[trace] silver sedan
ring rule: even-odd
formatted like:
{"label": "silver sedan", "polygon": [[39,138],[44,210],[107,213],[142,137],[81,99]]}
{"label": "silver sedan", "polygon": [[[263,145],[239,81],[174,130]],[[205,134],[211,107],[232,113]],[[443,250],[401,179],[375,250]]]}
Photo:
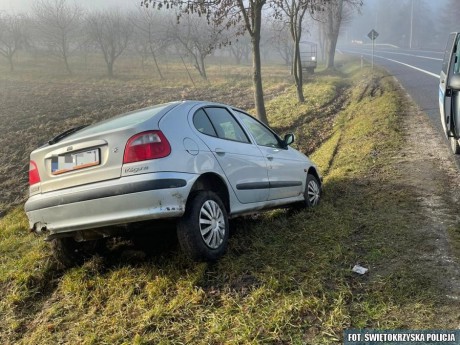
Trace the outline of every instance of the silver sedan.
{"label": "silver sedan", "polygon": [[51,242],[57,259],[67,267],[77,263],[83,259],[83,247],[99,238],[117,234],[127,225],[146,220],[177,218],[177,234],[181,248],[193,260],[216,260],[225,253],[229,232],[229,218],[271,208],[290,206],[310,207],[318,204],[321,196],[321,180],[318,170],[306,156],[289,146],[294,140],[294,134],[288,134],[282,139],[269,128],[245,112],[227,105],[198,101],[180,101],[155,106],[128,113],[90,126],[74,128],[58,135],[42,147],[32,152],[29,172],[30,196],[25,206],[31,229],[37,233],[44,233]]}

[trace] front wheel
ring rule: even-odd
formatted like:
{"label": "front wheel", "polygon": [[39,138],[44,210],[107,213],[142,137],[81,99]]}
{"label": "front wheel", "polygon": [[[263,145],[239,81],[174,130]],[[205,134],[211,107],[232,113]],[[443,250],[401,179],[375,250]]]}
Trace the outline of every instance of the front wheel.
{"label": "front wheel", "polygon": [[305,207],[309,207],[308,208],[317,206],[320,202],[321,198],[321,185],[317,177],[311,174],[308,174],[307,176],[305,192],[304,193],[304,199],[305,197],[304,203]]}
{"label": "front wheel", "polygon": [[178,239],[181,247],[185,254],[195,261],[214,261],[221,257],[227,249],[229,233],[229,225],[227,212],[221,200],[218,195],[210,191],[200,191],[190,197],[185,214],[178,223],[177,228]]}

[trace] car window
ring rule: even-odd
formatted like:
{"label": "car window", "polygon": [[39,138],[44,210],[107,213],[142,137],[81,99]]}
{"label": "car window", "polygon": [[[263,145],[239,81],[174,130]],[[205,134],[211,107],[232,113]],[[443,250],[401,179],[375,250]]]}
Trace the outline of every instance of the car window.
{"label": "car window", "polygon": [[217,137],[217,136],[216,132],[207,115],[203,110],[204,109],[199,109],[195,114],[193,118],[193,122],[196,129],[202,133],[212,136]]}
{"label": "car window", "polygon": [[247,143],[250,142],[247,136],[241,127],[238,123],[233,117],[229,111],[224,108],[216,107],[206,107],[205,111],[209,118],[219,138]]}
{"label": "car window", "polygon": [[244,113],[237,111],[235,111],[238,116],[244,124],[248,130],[253,136],[257,144],[261,146],[266,146],[270,147],[281,148],[280,142],[276,135],[272,132],[266,127],[256,120],[250,116]]}
{"label": "car window", "polygon": [[79,131],[74,134],[68,136],[66,139],[69,140],[73,138],[80,137],[92,134],[116,129],[128,126],[134,126],[147,120],[153,117],[160,112],[167,108],[175,105],[171,103],[167,103],[147,108],[141,110],[119,115],[115,117],[109,119],[95,124],[87,127]]}

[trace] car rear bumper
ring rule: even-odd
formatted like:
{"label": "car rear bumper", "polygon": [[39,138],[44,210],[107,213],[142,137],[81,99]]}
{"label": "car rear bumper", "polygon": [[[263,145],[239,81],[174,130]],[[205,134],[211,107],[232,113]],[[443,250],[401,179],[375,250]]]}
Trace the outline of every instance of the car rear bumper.
{"label": "car rear bumper", "polygon": [[45,230],[51,235],[61,233],[90,229],[152,219],[179,217],[184,213],[188,194],[198,176],[194,174],[163,172],[132,176],[70,188],[53,192],[31,196],[25,204],[25,210],[29,220],[30,227],[33,231],[40,232]]}

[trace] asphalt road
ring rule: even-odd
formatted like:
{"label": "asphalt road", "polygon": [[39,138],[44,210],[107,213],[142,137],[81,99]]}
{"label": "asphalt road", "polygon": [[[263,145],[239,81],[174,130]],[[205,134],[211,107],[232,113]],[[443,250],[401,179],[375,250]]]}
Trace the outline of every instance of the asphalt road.
{"label": "asphalt road", "polygon": [[[384,67],[390,74],[396,77],[412,98],[417,103],[421,110],[425,112],[430,119],[433,127],[437,129],[441,136],[445,139],[440,119],[438,102],[439,86],[439,74],[441,70],[443,55],[443,51],[406,50],[387,46],[376,46],[374,53],[374,64]],[[361,56],[368,62],[371,62],[372,48],[367,46],[358,46],[340,47],[339,53],[349,54]],[[460,166],[460,159],[457,158],[457,165]],[[447,146],[449,145],[446,138],[445,142]]]}

